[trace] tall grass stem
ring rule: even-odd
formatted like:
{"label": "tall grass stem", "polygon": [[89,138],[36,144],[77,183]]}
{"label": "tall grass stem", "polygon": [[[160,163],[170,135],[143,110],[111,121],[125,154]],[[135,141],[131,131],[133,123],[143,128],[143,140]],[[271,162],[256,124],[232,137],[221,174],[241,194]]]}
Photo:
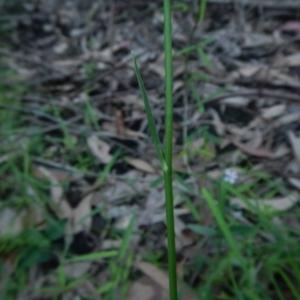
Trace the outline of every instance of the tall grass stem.
{"label": "tall grass stem", "polygon": [[169,279],[169,292],[170,300],[177,300],[177,284],[176,261],[175,233],[174,226],[173,190],[172,181],[173,173],[172,168],[173,146],[173,85],[172,50],[171,2],[171,0],[164,0],[164,34],[165,68],[165,160],[167,165],[167,169],[164,173],[165,185],[166,211],[167,227],[168,249]]}
{"label": "tall grass stem", "polygon": [[137,63],[134,53],[132,55],[135,72],[145,106],[149,127],[151,135],[164,175],[165,189],[166,209],[167,230],[168,250],[169,280],[169,300],[178,300],[177,289],[176,256],[174,220],[173,195],[173,186],[172,182],[173,178],[172,164],[173,150],[173,83],[172,56],[172,37],[171,14],[171,0],[164,0],[164,39],[165,61],[165,134],[164,147],[162,147],[156,128],[150,104],[144,84]]}

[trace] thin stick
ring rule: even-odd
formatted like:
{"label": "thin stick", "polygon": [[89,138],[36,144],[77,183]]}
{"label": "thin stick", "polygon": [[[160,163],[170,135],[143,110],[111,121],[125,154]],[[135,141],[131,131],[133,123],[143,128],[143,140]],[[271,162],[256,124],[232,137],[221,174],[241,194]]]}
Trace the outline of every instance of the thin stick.
{"label": "thin stick", "polygon": [[177,300],[177,284],[176,261],[175,233],[174,226],[173,190],[172,181],[172,166],[173,122],[173,87],[172,54],[172,39],[171,16],[171,0],[164,0],[164,36],[165,58],[165,108],[166,112],[165,117],[165,126],[166,130],[165,135],[165,160],[167,165],[167,169],[164,173],[165,185],[166,211],[167,227],[168,249],[169,279],[169,292],[170,300]]}
{"label": "thin stick", "polygon": [[[249,6],[256,6],[261,5],[262,7],[281,8],[281,9],[286,8],[295,8],[295,9],[299,8],[299,2],[295,1],[296,0],[278,1],[270,0],[267,0],[263,1],[245,1],[245,4]],[[232,4],[232,0],[207,0],[208,3],[231,4]],[[242,2],[242,0],[239,0],[239,2]]]}

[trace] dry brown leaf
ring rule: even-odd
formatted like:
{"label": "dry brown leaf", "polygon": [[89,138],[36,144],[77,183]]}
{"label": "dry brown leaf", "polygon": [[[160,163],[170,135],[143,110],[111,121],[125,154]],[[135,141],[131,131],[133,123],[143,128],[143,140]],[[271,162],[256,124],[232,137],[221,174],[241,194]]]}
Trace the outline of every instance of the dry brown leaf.
{"label": "dry brown leaf", "polygon": [[247,78],[255,76],[258,73],[262,70],[263,66],[259,65],[246,65],[248,66],[244,66],[236,71],[234,71],[231,75],[234,79],[238,78],[241,76]]}
{"label": "dry brown leaf", "polygon": [[121,205],[119,206],[114,206],[109,209],[107,213],[107,217],[110,218],[119,219],[125,217],[123,216],[128,216],[133,215],[136,211],[137,213],[138,209],[137,205]]}
{"label": "dry brown leaf", "polygon": [[232,141],[233,144],[241,150],[246,153],[250,155],[260,157],[273,158],[274,156],[275,155],[271,152],[266,150],[253,148],[247,145],[237,141]]}
{"label": "dry brown leaf", "polygon": [[26,217],[26,212],[27,211],[23,210],[20,212],[18,212],[13,209],[9,208],[5,208],[1,210],[0,215],[0,235],[4,235],[8,234],[10,236],[15,236],[22,232],[23,226],[23,222]]}
{"label": "dry brown leaf", "polygon": [[[51,172],[51,173],[59,182],[64,181],[70,181],[75,178],[76,178],[73,174],[73,176],[69,173],[65,171],[61,170],[52,169]],[[34,176],[39,179],[44,180],[49,178],[45,176],[45,174],[38,168],[40,167],[35,167],[33,171],[34,171]]]}
{"label": "dry brown leaf", "polygon": [[183,158],[179,155],[174,155],[172,161],[172,166],[174,170],[179,171],[184,171],[186,170],[186,166],[185,166]]}
{"label": "dry brown leaf", "polygon": [[135,214],[129,214],[131,215],[126,215],[122,216],[115,222],[114,227],[115,228],[123,230],[126,230],[128,227],[134,215]]}
{"label": "dry brown leaf", "polygon": [[163,190],[157,189],[151,189],[147,196],[146,206],[145,204],[145,206],[147,210],[152,210],[156,208],[160,208],[164,206],[165,202],[165,195]]}
{"label": "dry brown leaf", "polygon": [[216,131],[219,136],[223,136],[225,133],[225,127],[218,113],[214,109],[210,109],[209,111],[213,119],[213,123]]}
{"label": "dry brown leaf", "polygon": [[294,155],[298,162],[300,163],[300,137],[296,137],[296,136],[292,131],[288,131],[288,137],[292,147]]}
{"label": "dry brown leaf", "polygon": [[[299,80],[281,72],[280,70],[268,68],[261,66],[254,66],[250,65],[252,66],[247,66],[240,69],[238,71],[234,71],[231,75],[232,78],[235,79],[242,77],[251,78],[255,78],[255,80],[259,80],[268,81],[273,85],[287,85],[293,87],[299,87],[300,85]],[[279,66],[285,65],[288,63],[284,61],[284,62],[279,63],[278,62]]]}
{"label": "dry brown leaf", "polygon": [[9,154],[5,154],[1,156],[0,157],[0,164],[1,164],[12,158],[14,156],[20,152],[18,151],[15,151],[11,152]]}
{"label": "dry brown leaf", "polygon": [[[176,251],[179,252],[183,249],[182,248],[189,246],[195,241],[183,233],[185,228],[186,230],[186,226],[185,223],[180,220],[179,218],[175,218],[175,226],[176,244]],[[167,245],[167,240],[166,242],[166,247]],[[185,211],[187,211],[186,209]]]}
{"label": "dry brown leaf", "polygon": [[165,74],[164,65],[160,63],[153,63],[148,66],[149,70],[150,70],[157,74],[158,75],[162,78],[164,78]]}
{"label": "dry brown leaf", "polygon": [[60,42],[53,47],[53,51],[55,54],[59,54],[60,55],[66,52],[69,46],[68,45],[66,42],[60,41],[62,42]]}
{"label": "dry brown leaf", "polygon": [[244,46],[247,47],[257,47],[272,44],[276,42],[273,36],[271,35],[264,34],[262,33],[250,32],[244,34]]}
{"label": "dry brown leaf", "polygon": [[295,112],[297,113],[293,113],[285,115],[279,118],[274,124],[274,125],[276,128],[281,126],[287,124],[297,121],[300,119],[300,112]]}
{"label": "dry brown leaf", "polygon": [[180,80],[176,80],[173,85],[173,93],[174,93],[178,90],[184,86],[184,81]]}
{"label": "dry brown leaf", "polygon": [[[134,131],[126,128],[124,128],[124,132],[125,136],[137,137],[141,137],[144,138],[148,136],[144,133],[138,131]],[[116,132],[116,128],[115,124],[114,124],[107,122],[103,122],[102,126],[103,130],[106,130],[111,132],[117,134]],[[123,136],[118,136],[121,137]]]}
{"label": "dry brown leaf", "polygon": [[124,159],[127,163],[136,168],[139,170],[149,173],[155,173],[155,169],[147,162],[141,159],[126,157]]}
{"label": "dry brown leaf", "polygon": [[221,103],[227,104],[231,104],[237,106],[247,106],[251,101],[251,99],[249,98],[238,96],[234,96],[236,97],[229,97],[225,99],[221,100]]}
{"label": "dry brown leaf", "polygon": [[241,208],[249,210],[255,212],[255,208],[258,208],[259,210],[276,211],[284,211],[289,209],[293,207],[299,199],[299,194],[297,193],[292,193],[285,197],[278,197],[267,200],[262,200],[248,199],[249,205],[244,201],[243,200],[238,198],[234,198],[230,199],[230,203],[238,206]]}
{"label": "dry brown leaf", "polygon": [[134,263],[134,267],[135,267],[141,271],[146,275],[156,282],[166,291],[170,290],[169,289],[169,284],[168,277],[164,272],[153,265],[147,262],[140,261]]}
{"label": "dry brown leaf", "polygon": [[51,171],[43,167],[39,166],[38,169],[40,173],[41,173],[50,181],[51,185],[50,194],[51,194],[51,198],[56,205],[57,203],[58,209],[58,211],[56,211],[57,215],[61,218],[65,218],[70,219],[72,216],[72,210],[69,204],[63,197],[63,190],[59,183],[57,179]]}
{"label": "dry brown leaf", "polygon": [[288,182],[299,190],[300,190],[300,179],[291,177],[289,177],[288,180]]}
{"label": "dry brown leaf", "polygon": [[117,240],[113,240],[107,239],[101,242],[101,248],[102,250],[106,250],[119,249],[121,246],[121,241]]}
{"label": "dry brown leaf", "polygon": [[93,197],[92,193],[89,194],[82,199],[79,204],[75,209],[72,209],[70,205],[63,196],[63,190],[58,183],[58,181],[52,173],[48,170],[42,167],[39,167],[39,171],[51,182],[51,195],[52,199],[58,206],[58,216],[61,218],[67,218],[68,222],[66,227],[69,232],[75,233],[79,232],[88,228],[89,229],[91,225],[91,217],[87,218],[81,222],[84,217],[90,213],[91,209],[91,201]]}
{"label": "dry brown leaf", "polygon": [[142,99],[141,98],[141,97],[136,94],[130,94],[128,95],[122,95],[122,97],[118,98],[118,101],[120,101],[124,103],[129,105],[130,104],[137,106],[141,108],[144,108],[144,104]]}
{"label": "dry brown leaf", "polygon": [[299,174],[300,170],[300,164],[297,159],[293,159],[291,160],[285,165],[284,169],[284,173],[289,174]]}
{"label": "dry brown leaf", "polygon": [[281,31],[300,31],[300,22],[298,21],[290,21],[280,26],[279,29]]}
{"label": "dry brown leaf", "polygon": [[116,126],[116,131],[118,135],[124,135],[125,128],[124,127],[124,123],[123,114],[121,110],[117,109],[115,112]]}
{"label": "dry brown leaf", "polygon": [[[164,291],[168,292],[169,290],[169,283],[168,276],[161,270],[151,264],[146,262],[140,261],[141,262],[136,262],[134,263],[134,267],[135,267],[141,271],[159,285]],[[183,292],[181,296],[181,300],[200,300],[188,289],[184,288]]]}
{"label": "dry brown leaf", "polygon": [[180,61],[176,63],[176,61],[174,61],[173,70],[173,76],[176,77],[177,77],[185,72],[185,65]]}
{"label": "dry brown leaf", "polygon": [[223,173],[220,169],[216,169],[216,170],[207,171],[206,174],[206,176],[210,179],[219,179]]}
{"label": "dry brown leaf", "polygon": [[290,154],[290,149],[286,146],[288,145],[282,144],[280,144],[276,149],[274,152],[274,157],[276,158],[280,158],[288,154],[289,152]]}
{"label": "dry brown leaf", "polygon": [[232,135],[236,137],[238,136],[239,137],[243,137],[244,139],[245,135],[249,132],[249,129],[244,127],[242,127],[242,128],[232,124],[227,124],[226,127],[227,131],[229,131]]}
{"label": "dry brown leaf", "polygon": [[[85,218],[91,211],[91,203],[93,196],[92,192],[83,198],[75,209],[73,209],[72,214],[73,231],[75,233],[79,232],[83,230],[89,230],[91,226],[92,222],[92,217],[90,216],[86,218]],[[84,221],[81,220],[85,217]]]}
{"label": "dry brown leaf", "polygon": [[285,85],[293,87],[299,87],[300,85],[299,81],[297,79],[290,76],[286,74],[284,74],[279,70],[271,69],[267,69],[262,72],[258,75],[261,75],[257,78],[263,80],[268,80],[274,85]]}
{"label": "dry brown leaf", "polygon": [[278,104],[280,105],[275,105],[273,106],[262,110],[262,116],[267,119],[270,119],[275,118],[280,116],[285,112],[286,108],[286,104]]}
{"label": "dry brown leaf", "polygon": [[132,284],[125,299],[126,300],[142,300],[140,299],[147,300],[168,300],[168,296],[166,291],[162,289],[162,287],[158,285],[155,281],[150,278],[146,276],[143,276]]}
{"label": "dry brown leaf", "polygon": [[281,59],[279,63],[281,67],[282,66],[289,66],[287,67],[299,66],[300,64],[300,53],[296,53],[285,57]]}
{"label": "dry brown leaf", "polygon": [[101,140],[96,136],[91,136],[87,139],[87,143],[93,155],[102,163],[106,164],[110,162],[112,158],[113,157],[109,154],[110,148],[110,146],[105,142]]}
{"label": "dry brown leaf", "polygon": [[92,263],[91,261],[85,261],[81,262],[70,263],[63,265],[64,274],[68,277],[66,278],[71,278],[75,279],[80,277],[87,273]]}
{"label": "dry brown leaf", "polygon": [[107,48],[101,51],[97,51],[89,52],[83,55],[78,56],[71,59],[58,60],[53,62],[54,65],[61,67],[74,67],[79,66],[85,62],[88,61],[92,60],[96,61],[111,62],[112,57],[111,48]]}
{"label": "dry brown leaf", "polygon": [[106,199],[107,202],[112,203],[123,198],[129,197],[133,197],[137,192],[138,191],[143,191],[143,190],[140,186],[139,182],[132,182],[133,186],[133,188],[126,182],[119,181],[115,181],[113,185],[105,185],[101,191],[101,195],[96,202],[94,200],[95,204],[101,203],[103,200],[100,199]]}
{"label": "dry brown leaf", "polygon": [[260,128],[256,128],[253,132],[253,137],[252,135],[251,141],[248,142],[248,144],[250,144],[252,148],[259,149],[257,148],[261,147],[263,140],[263,134],[261,130],[258,129]]}
{"label": "dry brown leaf", "polygon": [[43,224],[45,220],[44,211],[45,208],[43,204],[42,206],[36,203],[40,203],[38,194],[36,192],[29,184],[26,189],[27,194],[32,200],[27,208],[27,214],[23,224],[26,226],[31,226],[34,224]]}
{"label": "dry brown leaf", "polygon": [[298,79],[285,74],[283,74],[276,70],[272,70],[266,73],[270,75],[271,76],[265,76],[265,77],[270,79],[272,84],[275,85],[280,85],[278,86],[284,85],[297,88],[300,87],[300,84]]}

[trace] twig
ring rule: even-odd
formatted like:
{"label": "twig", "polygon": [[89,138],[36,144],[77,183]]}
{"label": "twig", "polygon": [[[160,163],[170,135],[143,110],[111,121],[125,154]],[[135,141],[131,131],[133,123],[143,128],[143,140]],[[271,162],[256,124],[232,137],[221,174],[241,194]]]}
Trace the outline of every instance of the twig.
{"label": "twig", "polygon": [[38,157],[33,156],[32,159],[34,162],[53,168],[62,170],[76,174],[83,175],[87,175],[93,177],[97,177],[99,174],[96,173],[91,171],[83,171],[70,166],[62,163],[58,163],[53,161],[48,160]]}
{"label": "twig", "polygon": [[[75,174],[83,176],[90,176],[95,178],[99,177],[101,171],[97,172],[89,171],[83,171],[81,170],[65,164],[56,162],[39,157],[32,156],[32,160],[37,164],[43,165],[45,166],[56,169],[61,170]],[[128,176],[127,174],[123,175],[119,175],[110,173],[108,176],[110,178],[127,181],[128,180]],[[130,180],[150,183],[154,180],[141,177],[136,177],[134,178],[130,178]]]}
{"label": "twig", "polygon": [[[267,0],[262,1],[244,0],[238,0],[239,2],[249,6],[257,6],[275,8],[281,8],[299,9],[299,2],[290,0],[291,1],[286,0],[286,1],[279,0],[281,1]],[[231,4],[234,2],[231,0],[205,0],[209,3],[227,4]]]}
{"label": "twig", "polygon": [[67,124],[67,122],[57,118],[50,115],[34,109],[25,108],[23,107],[19,107],[2,103],[0,103],[0,108],[22,112],[29,114],[36,115],[36,116],[45,118],[53,122],[61,124]]}
{"label": "twig", "polygon": [[274,92],[273,91],[259,90],[255,90],[257,91],[240,92],[236,92],[225,94],[223,94],[214,98],[208,100],[204,102],[205,105],[215,103],[224,99],[234,97],[260,97],[273,98],[281,100],[284,100],[298,104],[300,104],[300,96],[291,94]]}
{"label": "twig", "polygon": [[40,66],[51,71],[57,72],[63,75],[68,75],[68,71],[67,73],[65,70],[55,67],[54,66],[43,61],[38,57],[32,57],[23,55],[18,53],[14,53],[11,51],[6,50],[4,49],[0,49],[0,55],[2,55],[14,58],[15,59],[23,61],[29,64],[32,64]]}

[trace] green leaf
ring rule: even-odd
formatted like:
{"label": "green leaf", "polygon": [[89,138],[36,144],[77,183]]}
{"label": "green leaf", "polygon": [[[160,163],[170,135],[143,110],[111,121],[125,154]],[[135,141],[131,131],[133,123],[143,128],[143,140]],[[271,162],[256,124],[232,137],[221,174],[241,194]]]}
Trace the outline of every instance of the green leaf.
{"label": "green leaf", "polygon": [[198,49],[198,48],[202,48],[208,45],[214,41],[213,39],[207,39],[199,43],[185,47],[173,53],[173,56],[180,56],[185,54],[189,54]]}
{"label": "green leaf", "polygon": [[179,56],[185,54],[189,54],[197,49],[197,45],[191,45],[186,47],[185,47],[182,49],[177,51],[172,55],[175,56]]}
{"label": "green leaf", "polygon": [[172,10],[180,10],[184,12],[187,12],[189,7],[188,5],[184,3],[177,2],[172,5]]}
{"label": "green leaf", "polygon": [[29,268],[39,263],[47,262],[48,261],[54,257],[53,253],[47,250],[39,249],[35,247],[29,247],[24,250],[21,253],[18,260],[18,267],[21,268]]}
{"label": "green leaf", "polygon": [[195,221],[196,219],[199,223],[201,219],[201,216],[198,210],[195,205],[190,198],[184,195],[181,195],[181,196],[185,202],[188,208],[195,219]]}
{"label": "green leaf", "polygon": [[120,260],[123,260],[127,249],[128,249],[129,244],[131,235],[132,235],[134,223],[135,222],[135,218],[136,217],[132,216],[129,224],[124,235],[123,240],[122,238],[122,243],[120,248],[119,255],[118,255]]}
{"label": "green leaf", "polygon": [[237,235],[241,235],[243,236],[251,234],[258,230],[257,228],[253,226],[245,225],[237,224],[239,225],[233,225],[229,227],[232,234]]}
{"label": "green leaf", "polygon": [[164,182],[164,178],[163,176],[159,176],[159,177],[152,181],[150,185],[151,188],[154,188],[158,186],[158,185],[163,183]]}
{"label": "green leaf", "polygon": [[[193,96],[196,101],[198,109],[201,114],[203,114],[205,110],[203,103],[203,100],[201,99],[200,98],[199,92],[198,91],[193,82],[191,85],[190,83],[190,89]],[[193,81],[192,79],[191,81]]]}
{"label": "green leaf", "polygon": [[205,11],[206,13],[206,8],[207,0],[199,0],[198,16],[198,20],[202,23],[204,21]]}
{"label": "green leaf", "polygon": [[67,222],[66,218],[61,220],[56,220],[54,221],[52,220],[48,227],[45,228],[44,233],[45,236],[48,240],[53,241],[61,237],[64,233],[65,226]]}
{"label": "green leaf", "polygon": [[202,47],[199,46],[197,49],[198,54],[200,58],[204,65],[208,67],[212,67],[212,63],[211,61],[204,51],[203,51]]}
{"label": "green leaf", "polygon": [[206,188],[202,189],[202,194],[209,207],[217,222],[220,228],[228,243],[236,257],[242,259],[242,256],[239,247],[236,242],[228,226],[223,217],[218,205],[215,202],[211,194]]}
{"label": "green leaf", "polygon": [[77,256],[73,257],[74,258],[67,259],[63,262],[68,263],[69,263],[85,261],[95,260],[99,259],[110,258],[118,255],[118,251],[114,250],[110,250],[112,251],[106,251],[100,252]]}
{"label": "green leaf", "polygon": [[97,184],[101,185],[104,181],[108,175],[112,168],[116,162],[118,158],[122,152],[121,148],[120,150],[119,148],[114,154],[110,161],[106,165],[104,169],[101,174],[97,180]]}
{"label": "green leaf", "polygon": [[98,289],[96,290],[96,294],[99,294],[97,295],[102,294],[108,292],[114,288],[115,288],[115,287],[117,283],[114,281],[109,281]]}
{"label": "green leaf", "polygon": [[216,230],[213,229],[206,226],[204,226],[196,224],[188,224],[187,227],[188,228],[197,234],[205,236],[215,236],[216,234]]}
{"label": "green leaf", "polygon": [[150,104],[146,91],[137,63],[134,53],[132,51],[132,55],[134,66],[135,71],[139,86],[141,92],[145,107],[151,136],[156,149],[157,154],[161,164],[163,170],[165,173],[168,169],[164,156],[164,151],[161,144],[160,140],[158,136],[154,121]]}

